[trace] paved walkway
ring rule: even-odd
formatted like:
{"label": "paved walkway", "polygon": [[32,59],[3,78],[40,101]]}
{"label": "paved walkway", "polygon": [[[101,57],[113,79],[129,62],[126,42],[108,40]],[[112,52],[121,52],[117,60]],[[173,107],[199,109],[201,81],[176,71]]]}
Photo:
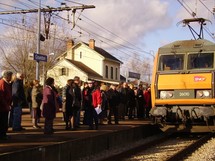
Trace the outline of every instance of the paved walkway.
{"label": "paved walkway", "polygon": [[[88,126],[84,125],[80,125],[80,126],[81,127],[74,131],[71,131],[65,130],[65,124],[62,120],[62,116],[63,117],[61,112],[57,113],[57,116],[54,122],[54,126],[55,132],[53,135],[44,135],[43,133],[43,129],[33,129],[30,116],[25,110],[23,115],[22,118],[22,126],[27,129],[25,131],[17,132],[13,132],[11,128],[9,128],[8,135],[12,137],[8,140],[4,141],[0,140],[0,154],[5,153],[11,152],[28,148],[31,148],[44,145],[53,144],[54,144],[71,140],[84,138],[88,137],[102,134],[107,133],[109,133],[138,126],[145,124],[151,123],[151,121],[147,120],[129,120],[119,121],[119,125],[100,125],[98,130],[88,130]],[[41,122],[39,125],[43,127],[44,120],[42,117]]]}

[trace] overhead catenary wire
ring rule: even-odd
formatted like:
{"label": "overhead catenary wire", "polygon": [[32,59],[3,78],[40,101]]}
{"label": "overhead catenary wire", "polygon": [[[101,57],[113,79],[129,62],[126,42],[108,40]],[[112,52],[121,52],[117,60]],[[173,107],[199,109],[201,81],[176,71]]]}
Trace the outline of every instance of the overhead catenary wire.
{"label": "overhead catenary wire", "polygon": [[1,5],[9,7],[16,9],[23,9],[21,8],[16,6],[10,5],[3,3],[0,2]]}
{"label": "overhead catenary wire", "polygon": [[[111,40],[104,37],[102,37],[99,35],[94,33],[94,32],[87,30],[84,28],[80,26],[77,27],[81,28],[85,33],[86,31],[89,35],[93,35],[99,37],[101,39],[101,38],[104,39],[100,41],[103,41],[104,42],[113,48],[113,45],[110,44],[105,42],[104,40],[108,40],[106,41],[113,43],[115,45],[122,46],[120,47],[124,48],[131,50],[135,50],[134,49],[132,46],[131,48],[132,44],[130,44],[131,46],[130,47],[128,46],[123,45],[117,42]],[[128,58],[129,56],[131,55],[123,51],[116,48],[114,48],[125,55],[127,55]],[[124,60],[128,60],[124,57],[123,55]],[[141,62],[141,60],[137,59],[136,60]],[[78,21],[79,16],[77,19]],[[115,36],[117,37],[116,33]],[[131,53],[130,50],[129,53]],[[102,27],[101,24],[100,26]],[[14,27],[16,26],[11,26]],[[113,32],[112,34],[114,34]],[[128,41],[127,43],[129,43]],[[138,54],[137,52],[136,54]],[[120,57],[122,57],[121,55]],[[127,66],[126,67],[127,69]]]}
{"label": "overhead catenary wire", "polygon": [[[111,41],[115,44],[120,46],[124,48],[127,48],[134,51],[148,54],[152,56],[150,52],[142,50],[142,49],[138,47],[134,44],[126,40],[114,33],[100,25],[94,21],[90,19],[85,16],[81,15],[84,17],[95,24],[96,25],[101,28],[105,30],[107,33],[112,35],[118,38],[127,44],[129,44],[129,46],[127,45],[122,45],[122,43],[119,43],[114,41],[110,39],[106,39],[110,41]],[[82,19],[81,19],[82,21],[84,20]],[[97,34],[96,34],[96,35],[100,36]]]}
{"label": "overhead catenary wire", "polygon": [[200,3],[213,15],[215,14],[206,6],[204,2],[201,1],[203,0],[199,0]]}
{"label": "overhead catenary wire", "polygon": [[[102,29],[106,32],[107,32],[112,35],[118,38],[124,42],[130,45],[129,47],[126,45],[127,46],[123,45],[119,45],[122,47],[123,46],[126,48],[130,48],[130,49],[134,48],[132,49],[136,51],[143,53],[141,52],[148,54],[149,54],[149,55],[154,57],[155,56],[150,53],[152,52],[145,51],[138,47],[134,44],[128,41],[114,33],[104,27],[96,22],[90,19],[86,16],[84,14],[80,15],[96,25]],[[64,0],[66,1],[74,3],[74,1],[68,0]],[[79,18],[80,17],[77,17],[77,21]],[[115,42],[117,43],[115,44],[121,44],[119,43]],[[57,1],[60,3],[58,0],[54,0]],[[83,18],[80,19],[83,21]],[[76,3],[79,4],[81,3]]]}
{"label": "overhead catenary wire", "polygon": [[33,6],[29,4],[22,2],[19,0],[11,0],[22,5],[30,9],[34,8],[36,6]]}
{"label": "overhead catenary wire", "polygon": [[[102,39],[100,38],[105,39],[103,40],[99,40],[102,41],[107,44],[109,43],[106,42],[110,42],[114,44],[115,45],[110,45],[110,44],[108,45],[112,47],[110,48],[114,48],[117,49],[113,46],[116,45],[120,46],[126,49],[129,49],[133,51],[135,50],[131,47],[127,46],[126,46],[111,40],[112,39],[109,39],[98,34],[92,31],[91,31],[88,29],[78,25],[77,23],[76,26],[83,30],[83,31],[89,33],[87,34],[94,35],[96,37],[100,37],[98,38]],[[62,19],[66,20],[66,19],[58,15],[54,15]],[[135,60],[139,62],[140,61],[141,63],[141,60],[137,58],[134,58]],[[132,56],[128,54],[129,53],[124,52],[121,53],[127,53],[125,54],[129,56],[127,57]],[[135,53],[130,51],[128,52],[131,53],[133,55]],[[121,51],[123,50],[119,49],[117,50]],[[140,55],[141,54],[136,53],[136,54]],[[107,41],[103,41],[105,40],[106,40]],[[126,58],[125,60],[127,60]]]}
{"label": "overhead catenary wire", "polygon": [[[130,57],[131,55],[128,54],[129,53],[123,52],[122,50],[117,49],[120,52],[125,54],[126,53],[127,57]],[[15,27],[20,29],[25,30],[25,28],[21,28],[13,25],[9,25],[9,26],[11,26],[11,27]],[[136,61],[137,61],[141,63],[141,60],[140,59],[133,58],[136,59]],[[123,58],[125,61],[129,59]],[[92,32],[91,33],[89,33],[89,30],[88,33],[92,35]],[[113,42],[113,41],[109,40],[109,41]],[[111,48],[113,48],[113,44]],[[124,47],[127,47],[127,46],[124,46]],[[57,15],[59,17],[59,15]],[[62,17],[61,17],[62,20]],[[65,41],[65,40],[62,40]],[[110,44],[109,44],[110,47]],[[127,68],[127,65],[126,68]],[[8,25],[8,24],[7,24]],[[84,30],[84,29],[83,29]],[[86,31],[85,31],[86,32]],[[97,35],[98,36],[98,35]],[[115,42],[114,42],[115,43]],[[107,43],[106,43],[107,44]],[[130,52],[130,51],[129,52]],[[133,53],[132,53],[133,54]],[[136,53],[137,54],[137,53]],[[121,57],[122,58],[122,57]]]}
{"label": "overhead catenary wire", "polygon": [[64,0],[68,2],[69,2],[80,5],[85,5],[83,3],[79,3],[71,0]]}
{"label": "overhead catenary wire", "polygon": [[[108,41],[109,41],[115,44],[115,45],[118,44],[116,45],[120,45],[122,46],[121,47],[133,49],[131,47],[125,46],[122,45],[118,43],[114,42],[113,41],[109,39]],[[92,35],[92,31],[90,31],[88,30],[87,32]],[[86,31],[86,29],[82,29],[84,28],[81,29]],[[96,36],[100,36],[98,35],[96,33]],[[105,39],[105,37],[101,37],[104,39]],[[95,33],[93,33],[94,34],[95,36]],[[13,25],[13,27],[14,27],[14,26]],[[107,40],[107,39],[106,38],[106,40]]]}
{"label": "overhead catenary wire", "polygon": [[[192,12],[192,11],[189,7],[188,5],[188,9],[184,4],[184,1],[183,0],[181,1],[182,0],[177,0],[186,11],[192,16],[194,16],[194,12]],[[185,4],[186,4],[186,3],[185,2]]]}
{"label": "overhead catenary wire", "polygon": [[[101,41],[109,46],[113,49],[113,48],[124,54],[124,57],[126,54],[127,58],[123,58],[123,60],[127,61],[129,57],[130,59],[131,55],[131,54],[128,53],[132,53],[130,51],[126,52],[115,47],[114,46],[114,45],[108,43],[108,41],[104,41],[100,40]],[[107,39],[105,40],[109,40],[109,42],[112,42],[117,43],[115,42],[110,40],[95,33],[91,31],[86,30],[88,29],[82,28],[85,32],[89,33],[91,35],[97,36],[101,38],[101,37]],[[142,60],[139,59],[135,57],[133,59],[137,61],[138,62],[142,63]],[[121,56],[119,55],[113,54],[117,57]],[[59,17],[61,16],[57,15],[55,15]],[[60,17],[63,19],[66,19],[62,17]],[[79,27],[81,28],[82,27],[78,26]],[[133,56],[133,53],[132,54]]]}
{"label": "overhead catenary wire", "polygon": [[[97,23],[94,22],[95,24],[104,29],[113,35],[115,35],[115,36],[120,38],[120,37],[106,29]],[[134,50],[139,52],[143,52],[148,54],[152,54],[150,52],[144,51],[136,48],[136,50],[134,47],[133,50]],[[134,44],[132,44],[129,42],[121,38],[123,40],[130,44],[130,46],[134,46]],[[130,47],[121,45],[121,47],[122,47],[128,48],[133,49]],[[119,45],[121,44],[119,43],[114,43]],[[30,0],[29,0],[29,1],[33,2]],[[110,39],[109,41],[111,41]],[[85,15],[85,17],[86,17],[86,16]],[[93,22],[93,21],[92,20],[92,22]],[[138,51],[138,50],[139,50],[140,51]]]}

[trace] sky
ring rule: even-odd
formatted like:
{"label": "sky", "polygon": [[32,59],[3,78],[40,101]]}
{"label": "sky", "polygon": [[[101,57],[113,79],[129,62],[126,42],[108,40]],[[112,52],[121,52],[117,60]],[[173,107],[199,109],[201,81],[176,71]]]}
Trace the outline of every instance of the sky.
{"label": "sky", "polygon": [[[125,40],[129,41],[139,49],[140,48],[144,51],[150,52],[152,53],[157,51],[159,47],[168,43],[178,40],[191,39],[193,38],[188,28],[182,26],[182,24],[177,26],[177,23],[186,18],[193,18],[181,5],[177,0],[113,0],[96,0],[88,1],[90,0],[85,0],[83,1],[89,4],[93,4],[97,7],[95,9],[84,11],[84,14],[111,31],[119,36]],[[197,17],[202,17],[211,20],[214,24],[214,15],[211,14],[204,5],[205,5],[212,11],[212,6],[215,7],[215,0],[188,0],[182,1],[187,8],[192,10],[197,13]],[[115,41],[120,41],[119,39],[110,35],[104,35],[107,37]],[[215,32],[215,24],[211,25],[209,22],[208,27]],[[211,40],[211,38],[205,34],[209,40]],[[125,42],[124,42],[124,45],[131,45]]]}
{"label": "sky", "polygon": [[[200,17],[211,20],[212,24],[208,23],[206,26],[208,31],[213,34],[215,31],[215,19],[213,9],[215,6],[215,0],[42,0],[42,7],[48,6],[55,7],[60,7],[61,2],[66,3],[67,6],[79,6],[83,4],[88,5],[93,5],[96,7],[92,9],[86,9],[82,11],[78,10],[76,13],[76,25],[74,29],[69,23],[64,27],[68,29],[68,36],[74,38],[78,41],[87,41],[90,39],[95,39],[97,47],[101,47],[109,51],[120,60],[125,61],[131,58],[135,54],[139,57],[147,59],[152,62],[153,58],[159,47],[177,40],[193,39],[189,29],[181,24],[177,25],[181,20],[192,17],[189,12],[196,12],[196,17]],[[36,8],[39,0],[9,0],[4,2],[0,3],[0,11],[5,11],[13,9],[11,6],[17,6],[20,8],[25,9]],[[215,42],[213,38],[205,32],[205,39]],[[63,12],[58,14],[66,18],[67,18],[68,12]],[[68,19],[72,21],[71,15]],[[179,3],[180,1],[184,6],[184,7]],[[0,28],[4,25],[0,24]],[[3,34],[1,29],[0,34]]]}

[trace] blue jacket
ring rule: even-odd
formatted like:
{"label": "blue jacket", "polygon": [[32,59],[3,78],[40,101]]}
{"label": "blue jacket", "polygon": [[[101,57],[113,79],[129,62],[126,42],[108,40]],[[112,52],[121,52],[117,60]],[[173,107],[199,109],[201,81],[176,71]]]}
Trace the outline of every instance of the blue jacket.
{"label": "blue jacket", "polygon": [[27,105],[27,103],[24,90],[23,81],[24,80],[17,79],[13,82],[12,87],[12,103],[14,107],[20,106],[21,107],[26,107]]}

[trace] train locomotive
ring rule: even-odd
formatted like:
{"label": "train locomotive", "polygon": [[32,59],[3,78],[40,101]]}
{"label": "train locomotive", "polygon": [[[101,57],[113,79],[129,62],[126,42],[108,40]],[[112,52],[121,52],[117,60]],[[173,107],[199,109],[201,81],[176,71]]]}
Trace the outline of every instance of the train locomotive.
{"label": "train locomotive", "polygon": [[[198,39],[177,41],[170,43],[159,48],[154,63],[154,67],[151,86],[152,106],[151,114],[153,117],[155,122],[164,125],[182,125],[187,128],[187,127],[202,126],[209,127],[213,131],[215,127],[215,43],[211,42],[200,37]],[[205,19],[201,18],[202,19],[186,19],[186,23],[198,21],[203,26]]]}

